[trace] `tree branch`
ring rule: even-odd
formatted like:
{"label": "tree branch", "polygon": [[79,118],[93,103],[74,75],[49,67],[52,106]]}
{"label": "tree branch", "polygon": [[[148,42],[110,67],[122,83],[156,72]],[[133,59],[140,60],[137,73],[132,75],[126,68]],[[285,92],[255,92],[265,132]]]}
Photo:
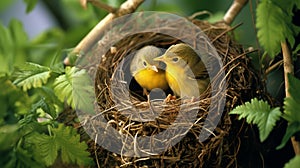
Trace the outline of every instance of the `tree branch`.
{"label": "tree branch", "polygon": [[235,18],[239,13],[244,6],[245,6],[248,1],[249,0],[234,0],[234,1],[224,16],[223,19],[226,24],[229,25],[232,23]]}
{"label": "tree branch", "polygon": [[[281,46],[282,50],[283,58],[284,72],[285,88],[286,97],[290,97],[289,89],[288,74],[294,74],[294,67],[291,54],[290,51],[288,43],[286,41],[282,41],[284,42],[281,42]],[[291,139],[291,140],[295,154],[298,155],[300,155],[300,142],[296,140],[296,139],[294,135]]]}
{"label": "tree branch", "polygon": [[[103,28],[108,24],[114,19],[120,16],[121,16],[132,13],[133,12],[137,9],[138,6],[144,2],[144,0],[127,0],[121,5],[119,9],[117,9],[114,13],[110,13],[104,18],[87,34],[79,43],[73,50],[71,53],[71,55],[76,55],[80,53],[85,53],[91,48],[103,31]],[[64,64],[66,65],[70,65],[70,61],[68,57],[64,60]]]}
{"label": "tree branch", "polygon": [[80,2],[84,9],[85,8],[86,10],[87,6],[87,3],[90,3],[98,8],[103,9],[110,13],[112,13],[116,12],[117,8],[115,8],[106,4],[101,2],[102,1],[94,0],[80,0]]}

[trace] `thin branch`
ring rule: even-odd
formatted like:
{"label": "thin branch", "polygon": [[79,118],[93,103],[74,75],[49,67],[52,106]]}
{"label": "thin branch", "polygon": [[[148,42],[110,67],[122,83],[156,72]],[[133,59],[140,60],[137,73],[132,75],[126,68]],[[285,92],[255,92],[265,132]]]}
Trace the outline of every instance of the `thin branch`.
{"label": "thin branch", "polygon": [[104,3],[98,0],[80,0],[81,4],[84,8],[86,8],[86,4],[89,3],[90,3],[98,8],[103,9],[110,13],[115,13],[117,10],[117,8],[115,8]]}
{"label": "thin branch", "polygon": [[274,70],[282,66],[283,62],[283,60],[276,62],[275,64],[271,66],[266,69],[265,74],[267,75]]}
{"label": "thin branch", "polygon": [[[129,14],[135,11],[139,5],[140,5],[145,1],[143,0],[126,0],[120,7],[120,8],[113,13],[110,13],[104,18],[87,34],[72,51],[71,55],[76,55],[80,53],[85,53],[91,48],[103,31],[104,27],[108,24],[114,19],[120,16],[122,16],[128,14]],[[64,64],[66,65],[70,65],[70,62],[68,57],[64,60]]]}
{"label": "thin branch", "polygon": [[249,1],[247,0],[234,0],[234,1],[227,12],[226,13],[224,17],[223,18],[224,22],[228,25],[230,25],[241,10],[246,4]]}
{"label": "thin branch", "polygon": [[294,74],[294,68],[292,58],[291,56],[289,47],[286,41],[282,42],[281,41],[281,45],[283,57],[284,73],[285,85],[285,89],[286,97],[290,97],[289,89],[288,74],[291,73],[289,74]]}
{"label": "thin branch", "polygon": [[[294,67],[291,54],[290,51],[288,43],[285,41],[280,43],[282,44],[281,45],[283,56],[284,71],[285,89],[286,97],[290,97],[289,89],[288,74],[294,74]],[[293,136],[291,139],[291,140],[295,154],[298,155],[300,155],[300,142],[296,140],[297,139]]]}
{"label": "thin branch", "polygon": [[192,20],[199,16],[206,15],[212,16],[211,15],[213,14],[211,12],[207,11],[199,11],[201,12],[197,12],[192,15],[193,16],[188,17],[190,21],[191,20]]}

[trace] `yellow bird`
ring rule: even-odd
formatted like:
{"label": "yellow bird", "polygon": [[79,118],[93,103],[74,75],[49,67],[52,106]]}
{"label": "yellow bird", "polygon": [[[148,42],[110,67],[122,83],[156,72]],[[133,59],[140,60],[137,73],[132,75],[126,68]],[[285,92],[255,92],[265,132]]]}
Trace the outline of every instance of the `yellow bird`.
{"label": "yellow bird", "polygon": [[130,71],[132,75],[140,86],[144,88],[144,93],[147,93],[146,90],[151,91],[152,89],[159,88],[163,90],[165,90],[169,88],[166,78],[166,75],[164,69],[164,65],[162,62],[154,61],[153,59],[163,54],[161,49],[158,48],[154,46],[145,46],[136,53],[131,62],[130,67]]}
{"label": "yellow bird", "polygon": [[161,56],[154,59],[156,61],[163,61],[166,65],[166,78],[169,85],[174,94],[181,97],[197,97],[206,90],[209,83],[210,82],[208,73],[204,64],[201,59],[198,55],[189,45],[182,43],[173,45]]}

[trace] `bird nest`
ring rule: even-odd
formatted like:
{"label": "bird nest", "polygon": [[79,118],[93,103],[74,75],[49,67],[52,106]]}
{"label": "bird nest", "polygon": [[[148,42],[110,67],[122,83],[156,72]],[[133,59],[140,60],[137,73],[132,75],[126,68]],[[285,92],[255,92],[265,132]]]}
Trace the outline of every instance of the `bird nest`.
{"label": "bird nest", "polygon": [[[233,167],[236,163],[236,158],[239,148],[238,133],[240,128],[232,126],[232,121],[228,113],[237,105],[249,100],[256,93],[252,87],[255,76],[249,67],[249,61],[244,50],[232,40],[231,28],[222,23],[212,24],[192,18],[191,22],[196,25],[204,32],[215,48],[223,65],[217,72],[213,71],[215,66],[210,59],[206,60],[206,67],[212,71],[211,83],[206,92],[202,93],[199,99],[177,99],[166,102],[162,99],[151,99],[149,103],[143,95],[142,90],[134,80],[128,71],[130,60],[136,51],[146,45],[153,45],[165,49],[174,44],[184,41],[182,39],[195,39],[196,34],[192,32],[184,33],[181,39],[155,32],[143,32],[134,34],[121,39],[104,53],[99,60],[95,78],[95,91],[97,99],[98,111],[96,115],[88,119],[84,124],[85,129],[93,139],[89,143],[91,152],[99,167],[145,167]],[[95,55],[103,43],[110,43],[109,39],[104,39],[92,50]],[[223,104],[217,103],[216,98],[227,100]],[[173,23],[179,25],[183,23]],[[214,58],[212,54],[209,58]],[[201,136],[206,138],[201,140]],[[210,114],[211,110],[215,111]]]}

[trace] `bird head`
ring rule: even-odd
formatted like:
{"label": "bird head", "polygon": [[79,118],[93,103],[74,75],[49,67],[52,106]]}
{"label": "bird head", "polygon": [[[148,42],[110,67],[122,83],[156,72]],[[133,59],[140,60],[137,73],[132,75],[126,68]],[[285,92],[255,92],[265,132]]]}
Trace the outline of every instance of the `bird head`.
{"label": "bird head", "polygon": [[180,44],[172,45],[162,56],[154,58],[153,60],[156,61],[161,61],[165,63],[166,65],[170,67],[173,66],[181,68],[183,68],[188,64],[189,60],[189,56],[191,52],[191,50],[194,52],[192,48],[185,44],[181,43]]}
{"label": "bird head", "polygon": [[139,72],[142,70],[150,70],[158,73],[159,69],[162,69],[160,62],[154,61],[152,60],[156,57],[162,54],[162,51],[158,48],[154,46],[147,46],[145,47],[144,47],[137,52],[133,58],[132,62],[131,63],[130,69],[133,76],[138,72]]}

